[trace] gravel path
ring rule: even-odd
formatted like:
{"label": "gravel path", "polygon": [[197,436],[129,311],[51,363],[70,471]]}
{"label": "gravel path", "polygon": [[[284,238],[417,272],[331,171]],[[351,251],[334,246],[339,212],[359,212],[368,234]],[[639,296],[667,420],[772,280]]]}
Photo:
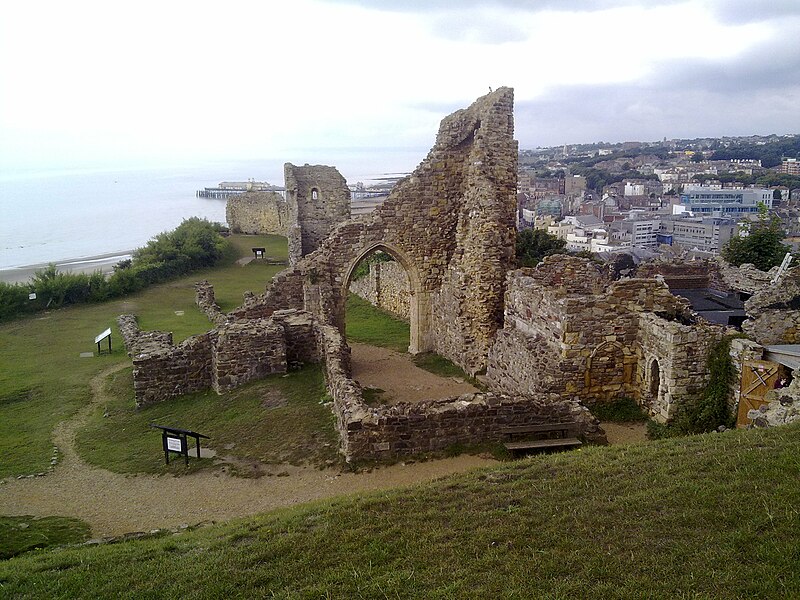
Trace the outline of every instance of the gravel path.
{"label": "gravel path", "polygon": [[169,475],[121,475],[89,465],[77,455],[74,444],[76,432],[82,427],[96,404],[105,402],[103,385],[107,376],[129,365],[122,363],[100,373],[90,382],[92,401],[73,418],[56,426],[52,436],[63,457],[52,473],[44,477],[8,481],[0,486],[0,515],[71,516],[83,519],[91,525],[95,536],[113,535],[211,521],[220,521],[323,498],[398,487],[431,480],[478,467],[496,464],[493,460],[471,456],[385,467],[358,474],[286,465],[280,467],[289,476],[252,479],[235,478],[219,472],[202,472],[180,477]]}

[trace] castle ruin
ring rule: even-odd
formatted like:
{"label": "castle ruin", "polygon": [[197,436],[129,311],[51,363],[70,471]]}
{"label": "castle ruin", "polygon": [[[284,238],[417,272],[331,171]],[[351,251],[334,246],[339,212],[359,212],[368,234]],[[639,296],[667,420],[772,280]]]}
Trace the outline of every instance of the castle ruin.
{"label": "castle ruin", "polygon": [[[517,145],[513,137],[513,90],[502,87],[442,120],[434,147],[411,175],[398,183],[382,206],[364,217],[345,221],[350,199],[343,179],[332,167],[286,167],[287,219],[291,266],[274,277],[262,294],[247,294],[243,305],[228,314],[221,313],[208,284],[198,284],[198,303],[217,328],[175,346],[166,335],[139,331],[132,316],[121,317],[120,328],[133,359],[136,400],[139,406],[201,389],[224,391],[271,373],[284,371],[291,362],[322,362],[344,454],[348,460],[381,458],[442,450],[452,445],[502,440],[504,427],[575,421],[585,439],[603,441],[603,434],[586,405],[622,397],[634,397],[664,419],[672,417],[678,399],[697,392],[707,380],[705,352],[726,333],[726,327],[701,321],[684,300],[672,295],[662,277],[618,280],[586,259],[553,256],[534,269],[514,270]],[[345,303],[356,265],[377,250],[389,254],[407,279],[407,311],[411,332],[409,352],[435,351],[472,374],[485,372],[491,391],[419,403],[372,407],[365,404],[360,386],[351,376],[350,352],[343,335]]]}

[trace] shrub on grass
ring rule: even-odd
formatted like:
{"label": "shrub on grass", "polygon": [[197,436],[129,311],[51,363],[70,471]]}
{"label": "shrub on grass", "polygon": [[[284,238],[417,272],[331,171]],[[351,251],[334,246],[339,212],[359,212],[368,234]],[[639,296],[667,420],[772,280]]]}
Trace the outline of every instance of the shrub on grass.
{"label": "shrub on grass", "polygon": [[32,312],[35,310],[28,297],[29,293],[29,288],[25,286],[0,282],[0,321],[2,321],[27,312]]}

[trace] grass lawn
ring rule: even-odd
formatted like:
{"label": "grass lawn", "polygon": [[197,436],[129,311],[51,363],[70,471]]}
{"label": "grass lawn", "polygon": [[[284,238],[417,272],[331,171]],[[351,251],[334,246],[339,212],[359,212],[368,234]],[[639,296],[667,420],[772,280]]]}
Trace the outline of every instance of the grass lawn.
{"label": "grass lawn", "polygon": [[3,595],[22,598],[61,597],[99,597],[462,598],[800,598],[800,427],[796,425],[766,430],[736,431],[625,446],[593,447],[570,453],[542,455],[408,489],[317,503],[176,535],[95,547],[70,548],[27,554],[0,563],[0,583]]}
{"label": "grass lawn", "polygon": [[161,451],[161,433],[148,425],[154,423],[197,431],[212,438],[201,442],[201,446],[213,447],[221,455],[232,456],[235,460],[230,470],[240,475],[251,475],[260,463],[282,463],[322,465],[326,460],[337,460],[338,439],[334,427],[334,418],[330,408],[319,403],[326,395],[321,367],[310,365],[284,376],[276,375],[247,385],[221,396],[210,390],[173,399],[137,410],[134,406],[132,370],[126,369],[115,374],[108,383],[107,392],[112,401],[106,406],[98,406],[89,423],[77,436],[78,451],[84,459],[93,464],[119,473],[186,473],[212,466],[216,459],[190,459],[188,469],[177,456],[166,466]]}
{"label": "grass lawn", "polygon": [[63,545],[80,543],[90,538],[90,526],[79,519],[63,517],[45,517],[39,518],[30,516],[0,517],[0,560],[7,559],[31,550],[50,548]]}
{"label": "grass lawn", "polygon": [[346,309],[346,335],[348,340],[352,341],[391,349],[403,353],[408,351],[410,340],[410,328],[409,324],[374,306],[365,300],[354,294],[350,293],[347,298]]}
{"label": "grass lawn", "polygon": [[[161,329],[172,331],[176,343],[194,334],[208,330],[212,326],[194,303],[193,283],[205,278],[215,285],[218,301],[223,309],[238,306],[246,289],[261,293],[266,283],[283,267],[260,261],[241,267],[232,263],[236,256],[250,256],[252,246],[265,246],[269,257],[286,258],[286,239],[276,236],[230,236],[234,250],[227,265],[195,273],[175,281],[155,286],[135,295],[101,304],[76,306],[30,316],[0,325],[0,478],[44,471],[48,466],[52,451],[50,434],[57,423],[71,416],[88,401],[88,381],[106,367],[127,360],[115,323],[116,317],[124,312],[138,314],[143,329]],[[80,358],[80,352],[97,351],[92,338],[107,327],[113,327],[114,352],[110,355]]]}

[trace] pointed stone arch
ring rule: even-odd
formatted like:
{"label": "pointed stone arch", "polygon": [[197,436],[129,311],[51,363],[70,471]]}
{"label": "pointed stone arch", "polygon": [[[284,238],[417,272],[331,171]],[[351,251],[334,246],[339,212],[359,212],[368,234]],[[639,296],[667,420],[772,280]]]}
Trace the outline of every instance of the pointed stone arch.
{"label": "pointed stone arch", "polygon": [[385,241],[376,241],[368,244],[355,253],[355,258],[347,263],[345,273],[342,278],[341,297],[346,299],[353,272],[360,262],[373,253],[379,251],[385,252],[394,258],[403,268],[408,276],[410,293],[409,304],[410,339],[408,351],[413,354],[433,350],[433,346],[430,331],[430,303],[429,294],[424,291],[419,269],[399,247]]}

